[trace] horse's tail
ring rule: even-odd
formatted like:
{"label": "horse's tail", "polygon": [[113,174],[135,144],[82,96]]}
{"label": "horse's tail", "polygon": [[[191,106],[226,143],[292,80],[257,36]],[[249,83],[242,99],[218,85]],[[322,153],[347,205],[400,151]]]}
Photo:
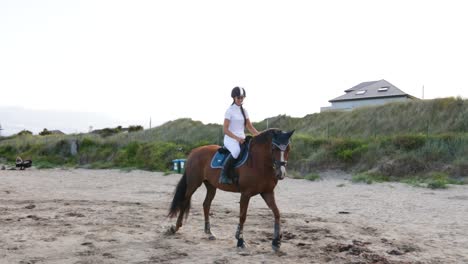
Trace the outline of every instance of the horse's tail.
{"label": "horse's tail", "polygon": [[188,201],[185,201],[185,199],[187,188],[187,175],[185,171],[182,177],[177,185],[173,199],[171,205],[169,212],[168,217],[172,217],[176,216],[179,211],[183,214],[186,213],[185,218],[186,216],[187,219],[190,208],[190,197]]}

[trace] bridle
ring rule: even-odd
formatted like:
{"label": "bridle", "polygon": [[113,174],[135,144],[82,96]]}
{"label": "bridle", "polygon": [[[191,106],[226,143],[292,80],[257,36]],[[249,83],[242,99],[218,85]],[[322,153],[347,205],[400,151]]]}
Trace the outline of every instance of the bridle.
{"label": "bridle", "polygon": [[[287,144],[281,144],[273,140],[272,142],[272,158],[273,168],[275,169],[277,178],[282,179],[284,178],[284,175],[286,171],[286,167],[288,162],[285,160],[284,155],[290,142],[288,140]],[[273,152],[276,148],[280,150],[280,160],[278,160],[274,157]]]}

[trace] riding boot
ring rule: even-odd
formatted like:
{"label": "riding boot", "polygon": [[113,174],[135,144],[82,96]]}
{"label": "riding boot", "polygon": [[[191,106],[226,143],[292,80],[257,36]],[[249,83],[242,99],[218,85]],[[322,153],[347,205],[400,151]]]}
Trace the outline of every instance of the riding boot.
{"label": "riding boot", "polygon": [[226,161],[222,171],[220,182],[223,183],[228,184],[232,184],[233,182],[235,170],[234,165],[237,160],[230,155],[228,156],[228,160]]}

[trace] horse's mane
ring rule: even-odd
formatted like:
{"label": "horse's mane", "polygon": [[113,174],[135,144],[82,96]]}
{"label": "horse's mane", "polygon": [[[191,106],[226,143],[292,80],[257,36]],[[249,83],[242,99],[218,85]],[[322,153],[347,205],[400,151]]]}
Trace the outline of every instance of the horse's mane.
{"label": "horse's mane", "polygon": [[272,138],[273,133],[276,131],[280,131],[280,130],[276,128],[272,128],[263,131],[259,134],[253,137],[252,142],[253,143],[263,144],[269,142]]}

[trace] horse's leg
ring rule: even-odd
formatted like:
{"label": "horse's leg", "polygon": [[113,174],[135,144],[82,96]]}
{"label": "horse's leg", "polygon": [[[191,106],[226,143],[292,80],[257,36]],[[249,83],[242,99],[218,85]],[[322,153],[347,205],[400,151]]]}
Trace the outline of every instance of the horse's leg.
{"label": "horse's leg", "polygon": [[211,232],[210,225],[209,216],[210,208],[212,201],[215,196],[216,192],[216,188],[212,185],[209,183],[205,181],[204,183],[206,187],[207,191],[205,199],[203,205],[204,212],[205,226],[205,233],[209,235],[209,239],[211,240],[215,240],[216,239],[215,235]]}
{"label": "horse's leg", "polygon": [[272,193],[262,193],[261,195],[264,200],[268,206],[272,211],[274,215],[275,220],[274,227],[274,235],[272,243],[273,250],[278,251],[281,245],[281,240],[282,236],[280,226],[280,213],[275,201],[274,192],[270,192]]}
{"label": "horse's leg", "polygon": [[247,213],[250,198],[251,197],[245,194],[241,194],[240,205],[240,214],[239,223],[235,237],[238,239],[237,247],[241,248],[245,248],[245,242],[243,238],[243,228]]}

